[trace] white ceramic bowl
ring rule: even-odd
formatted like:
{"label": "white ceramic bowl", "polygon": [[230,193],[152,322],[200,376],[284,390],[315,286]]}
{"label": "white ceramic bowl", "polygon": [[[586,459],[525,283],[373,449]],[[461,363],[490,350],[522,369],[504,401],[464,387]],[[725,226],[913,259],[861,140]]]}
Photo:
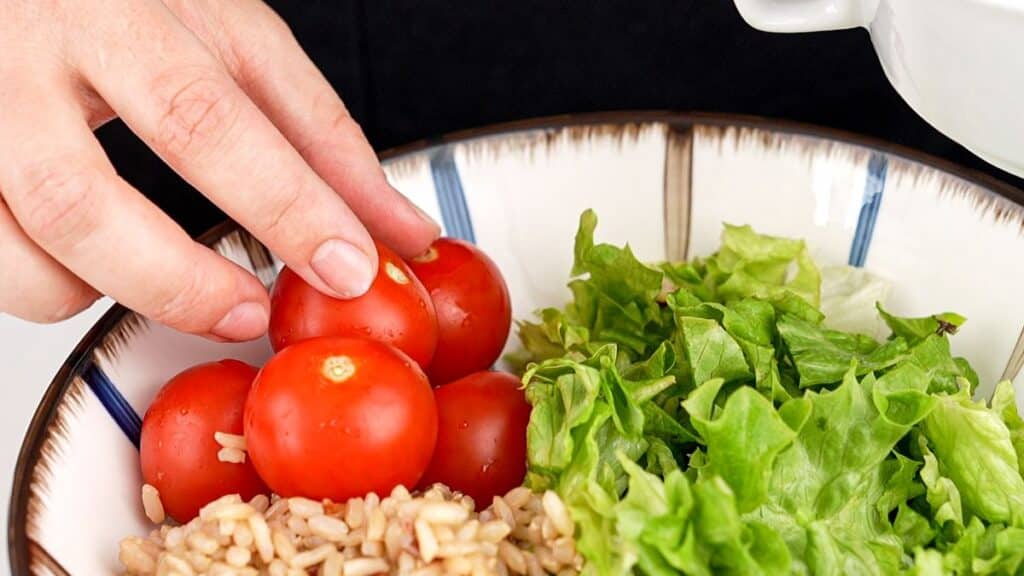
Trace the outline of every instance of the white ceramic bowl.
{"label": "white ceramic bowl", "polygon": [[862,27],[868,31],[884,71],[889,80],[908,104],[933,126],[992,164],[1024,177],[1024,148],[1021,144],[1021,134],[1024,130],[1024,114],[1020,104],[1024,94],[1024,74],[1020,73],[1021,54],[1024,49],[1024,2],[1017,0],[734,0],[745,20],[755,28],[775,32],[805,32]]}
{"label": "white ceramic bowl", "polygon": [[[600,218],[599,235],[603,242],[628,243],[646,260],[678,259],[707,254],[717,247],[722,221],[750,224],[766,233],[807,238],[819,263],[863,266],[893,283],[888,305],[903,315],[953,310],[965,314],[970,320],[952,342],[956,353],[970,357],[982,378],[982,395],[1008,370],[1024,400],[1024,377],[1011,357],[1024,323],[1024,211],[1021,191],[908,151],[847,135],[809,127],[743,118],[659,113],[621,113],[548,119],[474,131],[388,153],[384,166],[393,183],[444,224],[446,234],[475,241],[500,265],[512,294],[514,315],[523,318],[539,307],[564,303],[577,218],[584,208],[595,208]],[[88,333],[52,383],[27,434],[17,468],[9,522],[10,558],[14,574],[95,575],[117,572],[118,539],[150,530],[139,503],[140,478],[136,448],[141,416],[161,384],[182,369],[199,362],[232,357],[258,364],[270,356],[269,343],[219,344],[175,333],[116,306]],[[270,284],[279,265],[261,245],[230,223],[208,233],[203,240]]]}

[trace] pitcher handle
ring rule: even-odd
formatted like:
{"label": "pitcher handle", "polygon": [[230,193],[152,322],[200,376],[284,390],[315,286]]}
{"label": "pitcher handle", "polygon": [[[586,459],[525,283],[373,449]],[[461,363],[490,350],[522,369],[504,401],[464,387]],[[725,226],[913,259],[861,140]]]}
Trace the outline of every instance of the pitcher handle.
{"label": "pitcher handle", "polygon": [[879,0],[735,0],[735,4],[741,15],[748,24],[757,29],[768,32],[803,32],[837,30],[867,26],[873,18],[878,6]]}

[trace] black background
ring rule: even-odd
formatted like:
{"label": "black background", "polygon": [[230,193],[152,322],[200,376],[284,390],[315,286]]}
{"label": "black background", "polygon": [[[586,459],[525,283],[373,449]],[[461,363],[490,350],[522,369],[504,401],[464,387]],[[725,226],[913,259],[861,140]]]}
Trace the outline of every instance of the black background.
{"label": "black background", "polygon": [[[865,30],[793,35],[766,34],[747,27],[730,0],[457,0],[363,0],[341,1],[279,0],[270,4],[290,23],[295,35],[341,95],[375,147],[382,149],[464,128],[545,115],[596,111],[650,109],[739,113],[801,121],[848,130],[916,148],[990,174],[1020,187],[1024,182],[991,167],[925,124],[899,97],[886,81]],[[120,172],[195,235],[221,220],[224,216],[178,178],[130,134],[120,122],[101,128],[100,137]]]}

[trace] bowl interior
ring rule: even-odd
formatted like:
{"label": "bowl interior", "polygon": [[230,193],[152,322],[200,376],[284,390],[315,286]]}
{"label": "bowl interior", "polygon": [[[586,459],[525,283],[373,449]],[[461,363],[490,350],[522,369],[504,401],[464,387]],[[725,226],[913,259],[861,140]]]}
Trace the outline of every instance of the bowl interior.
{"label": "bowl interior", "polygon": [[[898,313],[917,316],[954,309],[970,319],[953,341],[954,351],[972,360],[983,382],[979,394],[988,394],[1001,377],[1015,378],[1020,399],[1024,378],[1007,368],[1024,323],[1024,265],[1024,208],[996,194],[1001,186],[843,135],[832,135],[813,129],[726,118],[661,115],[618,116],[543,122],[483,132],[390,156],[384,166],[393,184],[444,225],[445,234],[476,242],[498,263],[510,288],[515,318],[528,318],[537,308],[565,303],[576,223],[581,210],[593,207],[600,219],[598,235],[603,242],[629,243],[640,258],[652,261],[706,255],[717,248],[722,222],[749,224],[764,233],[806,238],[819,264],[860,266],[890,282],[887,305]],[[118,539],[152,529],[141,513],[137,445],[141,416],[161,384],[187,366],[230,356],[259,365],[271,355],[266,339],[246,344],[217,344],[175,333],[115,307],[86,338],[52,385],[29,431],[18,466],[9,528],[13,572],[21,574],[94,574],[118,572]],[[206,237],[218,251],[271,283],[280,264],[254,239],[228,223]]]}

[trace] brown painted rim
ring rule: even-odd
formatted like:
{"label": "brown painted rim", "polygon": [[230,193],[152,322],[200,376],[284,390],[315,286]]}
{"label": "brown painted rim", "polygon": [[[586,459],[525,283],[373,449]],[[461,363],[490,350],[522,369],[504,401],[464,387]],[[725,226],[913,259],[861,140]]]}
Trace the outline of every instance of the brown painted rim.
{"label": "brown painted rim", "polygon": [[576,126],[663,123],[674,129],[684,129],[697,125],[754,128],[773,132],[814,137],[872,149],[921,164],[949,174],[992,191],[1024,208],[1024,191],[985,172],[969,168],[937,156],[877,138],[843,130],[794,121],[750,115],[702,112],[681,112],[666,110],[636,110],[557,115],[500,123],[452,132],[438,137],[423,139],[379,152],[381,160],[392,159],[440,145],[450,144],[515,132],[557,129]]}
{"label": "brown painted rim", "polygon": [[[436,138],[425,139],[379,153],[381,160],[393,159],[441,145],[523,131],[548,130],[577,126],[663,123],[674,129],[683,129],[697,125],[746,127],[781,133],[804,135],[873,149],[906,159],[955,176],[988,189],[1024,208],[1024,191],[986,174],[925,153],[877,139],[839,130],[801,123],[753,116],[692,112],[685,113],[666,111],[621,111],[553,116],[497,124],[484,127],[453,132]],[[10,567],[14,575],[29,575],[29,546],[41,547],[37,543],[29,541],[26,524],[32,474],[38,462],[40,450],[60,402],[74,378],[91,358],[91,353],[109,331],[119,324],[130,311],[116,303],[91,328],[72,351],[51,382],[33,416],[20,449],[13,480],[8,519],[8,547]],[[233,221],[226,221],[215,226],[196,239],[203,244],[212,245],[239,227]]]}

